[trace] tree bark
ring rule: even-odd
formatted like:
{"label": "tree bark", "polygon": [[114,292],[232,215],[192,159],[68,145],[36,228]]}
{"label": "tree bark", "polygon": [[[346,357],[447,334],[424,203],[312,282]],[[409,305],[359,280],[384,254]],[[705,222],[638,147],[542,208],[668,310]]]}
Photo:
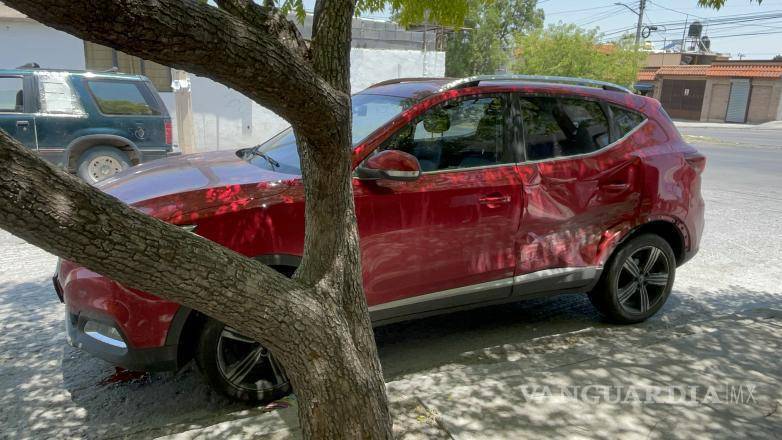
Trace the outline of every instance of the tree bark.
{"label": "tree bark", "polygon": [[304,438],[392,438],[384,383],[362,287],[360,259],[351,177],[351,124],[349,66],[351,22],[355,5],[352,0],[318,0],[317,26],[309,47],[296,30],[275,8],[243,0],[218,0],[219,8],[191,0],[5,0],[8,5],[45,24],[128,53],[211,78],[237,90],[290,121],[299,141],[306,204],[304,257],[293,279],[287,279],[269,268],[218,245],[147,216],[46,163],[0,130],[0,227],[48,251],[96,271],[127,286],[149,292],[200,311],[265,344],[284,366],[299,400],[299,414]]}

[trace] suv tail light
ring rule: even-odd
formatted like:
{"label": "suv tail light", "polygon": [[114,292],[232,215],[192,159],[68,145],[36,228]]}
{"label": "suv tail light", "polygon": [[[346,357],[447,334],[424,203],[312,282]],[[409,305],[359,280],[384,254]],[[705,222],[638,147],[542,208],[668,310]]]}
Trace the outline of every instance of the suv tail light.
{"label": "suv tail light", "polygon": [[684,159],[696,172],[700,174],[704,171],[706,163],[706,157],[700,153],[695,152],[685,154]]}
{"label": "suv tail light", "polygon": [[172,123],[170,120],[166,120],[164,123],[165,137],[165,144],[167,145],[171,145],[173,141],[172,136]]}

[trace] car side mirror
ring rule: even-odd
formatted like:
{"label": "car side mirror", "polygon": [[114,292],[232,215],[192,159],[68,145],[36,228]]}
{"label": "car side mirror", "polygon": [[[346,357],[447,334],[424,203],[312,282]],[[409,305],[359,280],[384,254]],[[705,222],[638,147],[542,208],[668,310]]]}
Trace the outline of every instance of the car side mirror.
{"label": "car side mirror", "polygon": [[356,170],[358,178],[362,180],[383,180],[406,181],[413,181],[419,178],[421,174],[421,170],[419,162],[413,155],[397,150],[385,150],[368,158]]}

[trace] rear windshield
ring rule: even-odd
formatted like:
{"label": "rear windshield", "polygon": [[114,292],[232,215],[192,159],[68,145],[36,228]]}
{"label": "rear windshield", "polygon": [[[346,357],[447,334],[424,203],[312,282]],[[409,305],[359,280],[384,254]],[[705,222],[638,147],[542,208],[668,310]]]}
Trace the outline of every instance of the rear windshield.
{"label": "rear windshield", "polygon": [[105,114],[114,115],[160,115],[161,113],[156,101],[144,83],[125,81],[95,80],[88,80],[87,84],[101,112]]}

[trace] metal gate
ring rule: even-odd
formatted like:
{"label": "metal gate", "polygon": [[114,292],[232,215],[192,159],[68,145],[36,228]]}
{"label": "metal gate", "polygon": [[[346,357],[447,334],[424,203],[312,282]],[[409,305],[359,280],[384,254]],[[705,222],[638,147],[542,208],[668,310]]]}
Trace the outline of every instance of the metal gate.
{"label": "metal gate", "polygon": [[662,84],[660,101],[667,113],[675,119],[700,120],[701,113],[706,84],[706,80],[669,80],[665,79]]}
{"label": "metal gate", "polygon": [[725,120],[726,122],[741,123],[746,122],[746,118],[749,101],[751,86],[749,79],[731,79],[731,87]]}

